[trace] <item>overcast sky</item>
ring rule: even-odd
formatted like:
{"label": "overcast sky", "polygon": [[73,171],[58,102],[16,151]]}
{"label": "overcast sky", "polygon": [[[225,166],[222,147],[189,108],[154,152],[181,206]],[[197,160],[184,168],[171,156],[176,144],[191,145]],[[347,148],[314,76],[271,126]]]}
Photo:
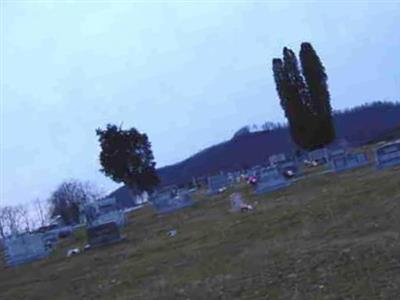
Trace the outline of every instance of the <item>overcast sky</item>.
{"label": "overcast sky", "polygon": [[298,53],[301,41],[311,41],[327,69],[333,108],[340,109],[376,100],[400,100],[400,1],[386,1],[364,2],[360,1],[300,2],[271,1],[267,2],[215,2],[177,1],[166,4],[148,1],[2,1],[1,9],[1,168],[0,205],[28,202],[37,197],[46,198],[59,183],[68,178],[90,180],[108,192],[118,186],[99,172],[98,154],[99,150],[95,129],[110,123],[123,124],[123,128],[134,127],[149,135],[158,166],[173,164],[208,146],[229,139],[237,129],[244,125],[269,121],[285,121],[275,90],[271,69],[271,58],[281,55],[282,47],[288,46]]}

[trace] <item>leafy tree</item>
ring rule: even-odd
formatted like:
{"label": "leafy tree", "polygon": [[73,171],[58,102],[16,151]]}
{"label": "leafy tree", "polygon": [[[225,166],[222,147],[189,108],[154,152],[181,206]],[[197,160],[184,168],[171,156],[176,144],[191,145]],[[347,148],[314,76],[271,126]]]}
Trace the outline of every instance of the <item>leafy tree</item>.
{"label": "leafy tree", "polygon": [[96,132],[101,146],[100,161],[102,167],[101,172],[116,182],[125,184],[131,191],[150,192],[160,183],[155,167],[154,157],[151,149],[151,145],[146,134],[142,134],[134,128],[127,130],[123,130],[115,125],[108,124],[105,130],[97,129]]}

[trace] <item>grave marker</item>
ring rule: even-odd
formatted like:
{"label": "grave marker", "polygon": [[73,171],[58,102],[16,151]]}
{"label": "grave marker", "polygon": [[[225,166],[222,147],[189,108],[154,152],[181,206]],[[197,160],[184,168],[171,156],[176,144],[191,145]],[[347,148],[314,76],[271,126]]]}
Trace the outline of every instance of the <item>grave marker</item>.
{"label": "grave marker", "polygon": [[119,229],[117,223],[113,222],[108,222],[110,223],[105,223],[88,227],[86,231],[87,235],[87,239],[90,247],[95,247],[102,246],[120,241],[122,240]]}
{"label": "grave marker", "polygon": [[393,166],[400,165],[400,140],[394,142],[386,144],[380,147],[375,150],[375,154],[376,164],[378,168],[383,168]]}
{"label": "grave marker", "polygon": [[151,202],[155,208],[159,213],[169,213],[175,211],[179,209],[193,205],[192,199],[190,193],[183,193],[179,194],[176,196],[172,196],[168,193],[164,193],[153,196]]}
{"label": "grave marker", "polygon": [[219,175],[208,177],[208,194],[212,195],[215,194],[219,193],[221,190],[225,189],[231,185],[231,181],[229,180],[228,176],[222,174],[220,175]]}
{"label": "grave marker", "polygon": [[287,186],[291,183],[283,176],[278,168],[269,168],[265,170],[264,170],[259,179],[257,185],[255,193],[260,194],[270,192]]}
{"label": "grave marker", "polygon": [[349,154],[335,157],[332,158],[331,163],[331,167],[334,172],[339,172],[355,168],[358,168],[366,165],[370,162],[369,161],[367,153],[353,153]]}
{"label": "grave marker", "polygon": [[27,263],[43,258],[47,257],[50,253],[50,249],[46,245],[44,239],[44,235],[41,233],[27,233],[17,236],[13,236],[9,237],[4,240],[4,248],[5,260],[8,266],[15,266]]}
{"label": "grave marker", "polygon": [[311,161],[315,161],[319,164],[324,164],[328,162],[329,158],[328,152],[326,148],[320,148],[322,149],[317,149],[309,152],[308,155],[309,160]]}
{"label": "grave marker", "polygon": [[95,226],[106,223],[115,222],[119,226],[124,226],[126,223],[126,218],[124,212],[118,208],[117,203],[115,198],[106,198],[88,204],[81,208],[82,210],[81,214],[85,222],[90,226]]}

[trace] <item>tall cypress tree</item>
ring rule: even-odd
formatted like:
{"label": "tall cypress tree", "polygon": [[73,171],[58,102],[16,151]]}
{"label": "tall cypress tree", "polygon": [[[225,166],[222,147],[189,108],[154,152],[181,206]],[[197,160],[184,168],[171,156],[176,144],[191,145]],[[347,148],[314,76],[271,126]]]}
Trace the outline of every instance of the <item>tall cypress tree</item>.
{"label": "tall cypress tree", "polygon": [[[302,148],[308,150],[312,150],[323,147],[334,139],[334,129],[332,124],[331,109],[329,101],[329,93],[327,92],[326,75],[317,55],[313,52],[318,59],[309,59],[310,55],[310,44],[302,43],[301,62],[308,70],[300,70],[296,56],[292,50],[285,47],[283,50],[283,61],[277,58],[273,59],[273,72],[277,90],[280,100],[281,105],[289,122],[290,132],[295,143]],[[309,63],[308,60],[319,62],[323,73],[316,72],[315,63]],[[325,91],[323,88],[325,83]],[[320,81],[320,84],[315,83]]]}
{"label": "tall cypress tree", "polygon": [[308,89],[311,100],[313,110],[318,117],[319,121],[318,143],[317,147],[321,147],[332,142],[335,138],[335,133],[332,116],[332,109],[330,103],[330,95],[328,89],[327,80],[328,78],[323,65],[320,59],[310,43],[305,42],[301,44],[300,57],[302,70]]}

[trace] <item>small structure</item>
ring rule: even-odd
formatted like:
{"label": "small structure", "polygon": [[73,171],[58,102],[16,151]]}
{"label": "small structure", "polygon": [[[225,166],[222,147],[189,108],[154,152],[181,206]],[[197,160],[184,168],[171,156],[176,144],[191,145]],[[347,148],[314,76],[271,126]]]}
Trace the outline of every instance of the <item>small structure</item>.
{"label": "small structure", "polygon": [[221,175],[217,175],[209,177],[208,178],[208,194],[211,195],[216,194],[224,190],[232,184],[232,183],[229,178],[229,177],[223,174],[219,174]]}
{"label": "small structure", "polygon": [[345,155],[333,157],[331,161],[331,167],[334,172],[339,172],[355,168],[358,168],[366,165],[370,162],[369,161],[367,153],[350,153]]}
{"label": "small structure", "polygon": [[121,241],[122,240],[117,222],[108,222],[110,223],[105,223],[88,227],[86,231],[87,235],[88,244],[89,244],[91,248],[105,245]]}
{"label": "small structure", "polygon": [[176,195],[172,195],[169,193],[161,193],[153,196],[151,200],[151,202],[155,208],[159,213],[169,213],[175,211],[179,209],[193,205],[191,194],[188,192],[184,193],[180,193]]}
{"label": "small structure", "polygon": [[376,164],[378,168],[383,168],[393,166],[400,165],[400,140],[397,140],[397,141],[385,144],[379,147],[375,150],[375,154]]}
{"label": "small structure", "polygon": [[259,179],[257,185],[255,193],[260,194],[270,192],[289,185],[290,183],[282,174],[278,168],[274,167],[270,167],[270,168],[264,170]]}
{"label": "small structure", "polygon": [[308,155],[308,160],[317,162],[319,164],[324,164],[328,162],[329,160],[329,156],[328,152],[326,148],[320,148],[322,149],[317,149],[309,152]]}
{"label": "small structure", "polygon": [[40,233],[26,233],[21,235],[8,237],[4,241],[4,253],[6,264],[9,266],[15,266],[31,262],[35,260],[41,259],[47,257],[50,253],[51,248],[47,247],[44,238],[44,234]]}

